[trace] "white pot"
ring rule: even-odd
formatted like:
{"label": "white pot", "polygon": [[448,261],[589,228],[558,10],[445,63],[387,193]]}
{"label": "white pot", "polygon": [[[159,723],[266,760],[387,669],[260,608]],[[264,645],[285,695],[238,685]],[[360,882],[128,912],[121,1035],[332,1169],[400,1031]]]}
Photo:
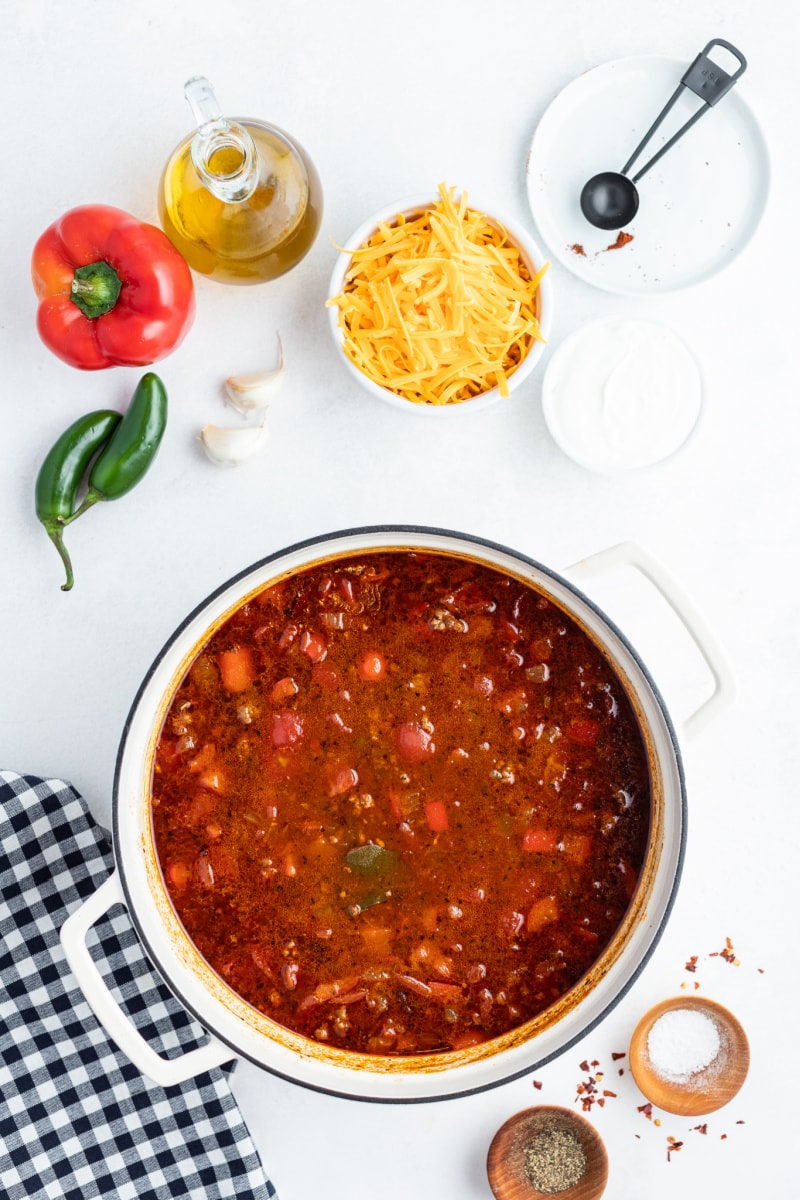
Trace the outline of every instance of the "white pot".
{"label": "white pot", "polygon": [[[471,536],[432,529],[399,526],[355,529],[304,542],[271,556],[227,582],[188,616],[152,664],[131,708],[118,755],[114,786],[113,817],[117,872],[66,922],[61,934],[66,956],[94,1011],[111,1036],[143,1072],[166,1087],[240,1055],[281,1076],[307,1086],[353,1098],[406,1101],[442,1098],[483,1089],[530,1071],[564,1051],[598,1023],[629,988],[651,954],[672,907],[684,853],[686,801],[681,758],[675,731],[659,693],[642,662],[619,630],[572,582],[517,552]],[[286,573],[332,557],[378,548],[411,548],[455,552],[529,581],[559,604],[601,645],[626,688],[644,733],[652,781],[652,811],[649,844],[641,879],[623,924],[598,962],[561,1001],[519,1029],[456,1054],[400,1057],[373,1057],[319,1045],[277,1025],[237,996],[202,958],[187,937],[169,900],[155,856],[150,816],[150,777],[159,732],[173,693],[204,642],[250,595]],[[164,1060],[146,1044],[114,1001],[86,947],[87,930],[112,904],[123,901],[152,960],[171,990],[212,1034],[206,1045],[177,1059]],[[691,633],[715,680],[714,693],[685,724],[686,733],[696,732],[733,694],[732,678],[724,658],[700,618],[664,573],[640,548],[626,543],[578,564],[570,573],[583,576],[623,562],[636,567],[660,590]]]}

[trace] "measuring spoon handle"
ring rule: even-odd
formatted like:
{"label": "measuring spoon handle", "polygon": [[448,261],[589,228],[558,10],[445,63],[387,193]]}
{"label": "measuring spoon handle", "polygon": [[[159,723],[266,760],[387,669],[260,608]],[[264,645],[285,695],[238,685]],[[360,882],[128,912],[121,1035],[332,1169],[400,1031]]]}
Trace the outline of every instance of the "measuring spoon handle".
{"label": "measuring spoon handle", "polygon": [[[684,89],[688,89],[705,102],[646,164],[631,178],[635,184],[693,125],[731,89],[746,69],[748,63],[740,51],[727,41],[718,38],[711,40],[689,66],[676,89],[623,168],[621,174],[626,175],[673,106]],[[733,74],[726,72],[710,59],[710,51],[717,46],[725,49],[734,56],[739,65]]]}
{"label": "measuring spoon handle", "polygon": [[[722,39],[713,39],[695,59],[682,78],[681,83],[705,101],[708,107],[714,106],[734,85],[747,68],[746,58],[730,43]],[[739,64],[737,70],[731,75],[723,70],[709,58],[709,53],[716,45],[724,48],[736,58]]]}

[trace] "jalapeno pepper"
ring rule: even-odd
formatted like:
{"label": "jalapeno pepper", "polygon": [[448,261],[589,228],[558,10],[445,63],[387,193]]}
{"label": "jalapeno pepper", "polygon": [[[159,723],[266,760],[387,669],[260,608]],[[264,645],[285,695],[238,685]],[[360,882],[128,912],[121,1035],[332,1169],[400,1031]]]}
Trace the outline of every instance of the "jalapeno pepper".
{"label": "jalapeno pepper", "polygon": [[124,495],[140,481],[154,460],[165,430],[167,418],[167,394],[161,379],[155,374],[149,371],[138,383],[129,407],[118,426],[95,461],[89,476],[87,494],[82,504],[67,520],[67,525],[97,502],[117,499]]}
{"label": "jalapeno pepper", "polygon": [[[167,417],[167,394],[162,382],[154,373],[148,373],[140,380],[125,415],[109,411],[91,413],[73,423],[58,440],[45,458],[36,481],[36,513],[62,558],[67,574],[62,590],[67,591],[73,587],[73,573],[69,555],[63,541],[64,528],[97,502],[117,499],[132,489],[142,478],[154,460],[165,430]],[[78,508],[74,506],[82,479],[93,458],[86,496]]]}
{"label": "jalapeno pepper", "polygon": [[35,489],[35,504],[36,514],[62,558],[66,571],[66,580],[61,589],[68,592],[73,585],[73,573],[70,558],[63,540],[64,523],[72,516],[80,483],[93,457],[118,426],[122,418],[120,413],[107,410],[100,410],[85,415],[77,420],[61,435],[44,460],[37,477]]}

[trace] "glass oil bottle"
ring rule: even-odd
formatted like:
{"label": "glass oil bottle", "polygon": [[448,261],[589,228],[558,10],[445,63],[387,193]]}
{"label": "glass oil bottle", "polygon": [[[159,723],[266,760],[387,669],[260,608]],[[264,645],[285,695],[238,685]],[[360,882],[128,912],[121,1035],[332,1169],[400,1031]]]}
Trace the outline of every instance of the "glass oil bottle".
{"label": "glass oil bottle", "polygon": [[309,251],[319,230],[322,214],[322,189],[316,169],[305,151],[280,128],[252,119],[229,120],[223,117],[208,79],[196,76],[185,84],[185,94],[198,127],[178,145],[165,166],[159,188],[159,214],[166,235],[196,272],[226,283],[251,284],[274,279],[294,267]]}

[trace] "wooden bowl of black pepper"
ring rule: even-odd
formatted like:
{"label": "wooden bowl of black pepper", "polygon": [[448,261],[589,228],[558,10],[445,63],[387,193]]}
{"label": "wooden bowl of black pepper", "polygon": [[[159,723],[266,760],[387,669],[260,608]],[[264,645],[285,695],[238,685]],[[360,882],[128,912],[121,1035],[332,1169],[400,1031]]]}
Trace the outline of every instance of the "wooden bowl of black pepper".
{"label": "wooden bowl of black pepper", "polygon": [[553,1106],[538,1106],[523,1110],[510,1117],[496,1133],[489,1148],[487,1166],[489,1183],[496,1200],[528,1200],[557,1195],[563,1200],[598,1200],[605,1190],[608,1177],[608,1157],[603,1141],[589,1121],[569,1109]]}

